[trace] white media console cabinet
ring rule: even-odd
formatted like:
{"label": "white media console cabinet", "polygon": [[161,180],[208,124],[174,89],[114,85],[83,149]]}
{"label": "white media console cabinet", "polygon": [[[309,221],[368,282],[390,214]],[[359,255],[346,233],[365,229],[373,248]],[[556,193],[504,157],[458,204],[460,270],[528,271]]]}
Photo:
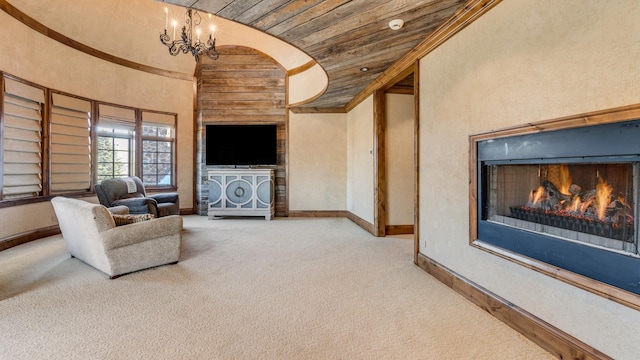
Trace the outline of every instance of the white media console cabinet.
{"label": "white media console cabinet", "polygon": [[274,203],[274,169],[208,169],[208,176],[209,197],[208,204],[208,216],[210,220],[223,216],[264,216],[266,220],[270,220],[274,215],[275,208]]}

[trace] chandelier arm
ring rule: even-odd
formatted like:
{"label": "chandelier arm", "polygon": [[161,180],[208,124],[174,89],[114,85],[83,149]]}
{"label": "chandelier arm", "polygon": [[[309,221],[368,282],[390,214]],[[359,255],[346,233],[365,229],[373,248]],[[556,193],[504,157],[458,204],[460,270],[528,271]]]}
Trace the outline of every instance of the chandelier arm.
{"label": "chandelier arm", "polygon": [[166,29],[163,31],[165,32],[160,34],[160,40],[162,43],[163,44],[167,46],[170,46],[171,42],[170,36],[167,34]]}
{"label": "chandelier arm", "polygon": [[[181,52],[185,54],[190,53],[194,56],[195,61],[199,62],[200,56],[205,55],[211,59],[216,60],[220,57],[215,47],[215,37],[214,39],[211,33],[205,44],[198,39],[193,43],[193,27],[201,24],[202,20],[201,16],[196,10],[188,9],[185,15],[185,22],[180,35],[180,40],[176,39],[172,41],[165,28],[163,32],[160,35],[160,40],[162,44],[168,47],[170,55],[176,56]],[[175,35],[175,28],[174,30],[174,37]]]}
{"label": "chandelier arm", "polygon": [[182,49],[183,45],[178,46],[178,45],[179,44],[174,41],[169,48],[169,52],[172,56],[176,56],[177,55],[181,52],[181,47]]}
{"label": "chandelier arm", "polygon": [[[194,10],[193,13],[193,17],[194,15],[193,22],[192,20],[193,25],[197,26],[201,24],[201,17],[197,10]],[[191,15],[190,18],[191,20]]]}

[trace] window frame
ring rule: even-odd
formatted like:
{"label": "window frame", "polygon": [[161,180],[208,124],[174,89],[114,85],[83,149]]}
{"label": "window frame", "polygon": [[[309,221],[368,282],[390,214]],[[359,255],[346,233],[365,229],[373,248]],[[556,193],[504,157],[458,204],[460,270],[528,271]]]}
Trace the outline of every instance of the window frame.
{"label": "window frame", "polygon": [[[176,184],[177,180],[177,114],[172,113],[148,110],[140,110],[140,129],[139,133],[140,154],[139,169],[138,173],[144,184],[143,156],[144,150],[143,144],[145,140],[158,141],[167,141],[171,142],[171,181],[169,185],[149,185],[145,184],[145,189],[158,190],[170,190],[175,191],[177,188]],[[143,126],[145,126],[144,113],[169,116],[173,117],[173,123],[171,127],[171,137],[169,138],[145,136],[142,130]],[[147,124],[157,126],[163,124],[153,121],[148,121]]]}
{"label": "window frame", "polygon": [[[139,122],[138,109],[134,108],[110,103],[100,102],[96,102],[95,108],[96,114],[96,119],[94,125],[96,146],[94,147],[95,153],[95,171],[93,175],[93,180],[99,184],[98,175],[98,167],[99,137],[102,136],[113,138],[128,139],[129,143],[128,176],[133,176],[138,174],[137,168],[138,158],[136,154],[137,150],[137,135],[139,132]],[[122,126],[122,128],[128,128],[129,133],[120,135],[113,131],[109,133],[100,131],[102,121]],[[116,112],[122,111],[124,114],[112,115],[113,114],[105,115],[101,114],[101,109],[104,105],[105,110],[110,108]],[[128,119],[124,113],[129,111],[133,111],[133,117]],[[113,127],[112,130],[114,130],[118,127]],[[104,116],[105,120],[102,119]]]}
{"label": "window frame", "polygon": [[[99,127],[96,127],[96,147],[95,157],[96,155],[95,164],[95,180],[97,184],[99,182],[98,177],[100,176],[99,171],[99,167],[100,137],[104,137],[112,139],[124,139],[128,140],[128,174],[125,176],[132,176],[133,172],[135,169],[135,148],[134,144],[135,138],[134,132],[129,135],[120,135],[116,133],[112,133],[102,132],[97,129]],[[111,176],[115,177],[113,170]],[[115,145],[111,148],[115,151]],[[115,165],[115,161],[110,162]]]}
{"label": "window frame", "polygon": [[[96,155],[94,149],[94,145],[96,140],[95,135],[95,122],[96,114],[93,100],[67,93],[54,90],[50,90],[47,99],[48,102],[47,111],[48,140],[46,143],[48,149],[47,154],[48,159],[47,164],[47,182],[48,196],[52,197],[60,195],[76,195],[91,194],[93,193],[95,165],[94,159]],[[53,126],[53,110],[54,104],[53,97],[54,93],[60,95],[80,100],[90,102],[89,124],[90,158],[90,183],[88,191],[70,191],[53,194],[51,188],[52,168],[53,162],[52,164],[53,155],[52,151],[53,143],[52,124]]]}
{"label": "window frame", "polygon": [[44,103],[40,104],[41,108],[41,142],[40,146],[41,162],[41,175],[40,184],[41,188],[40,195],[7,199],[3,199],[0,195],[0,208],[38,202],[43,198],[48,198],[49,188],[48,175],[50,171],[49,166],[49,114],[49,100],[50,92],[47,88],[4,72],[0,72],[0,194],[2,194],[4,189],[4,152],[5,98],[5,78],[42,90],[44,97]]}
{"label": "window frame", "polygon": [[[42,105],[42,140],[40,153],[42,158],[42,172],[40,183],[42,190],[38,196],[9,199],[0,199],[0,208],[16,206],[47,201],[56,196],[67,196],[72,197],[95,196],[94,186],[97,182],[98,170],[97,166],[98,142],[99,133],[98,128],[100,122],[99,105],[104,105],[133,110],[135,114],[135,123],[130,141],[132,148],[130,152],[132,163],[129,170],[130,174],[142,178],[142,140],[143,112],[173,116],[174,120],[173,127],[173,134],[170,140],[172,144],[171,165],[172,169],[171,184],[156,186],[144,186],[149,190],[177,191],[177,179],[178,169],[177,165],[178,147],[177,135],[178,131],[177,113],[166,112],[125,106],[111,103],[103,102],[48,88],[2,71],[0,71],[0,194],[3,188],[4,146],[5,107],[4,100],[5,78],[25,84],[44,91],[44,101]],[[91,104],[91,112],[89,116],[89,131],[91,151],[90,180],[90,189],[86,191],[65,191],[52,194],[51,187],[51,180],[52,176],[51,167],[52,150],[51,135],[53,100],[53,93],[86,101]],[[154,140],[167,141],[167,138],[154,138],[144,137],[145,140]]]}

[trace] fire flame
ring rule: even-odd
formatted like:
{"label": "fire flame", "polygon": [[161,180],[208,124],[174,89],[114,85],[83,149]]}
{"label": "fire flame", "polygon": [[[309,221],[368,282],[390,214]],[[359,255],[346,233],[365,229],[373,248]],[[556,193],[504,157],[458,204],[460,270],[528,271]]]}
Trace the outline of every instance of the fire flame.
{"label": "fire flame", "polygon": [[580,212],[582,213],[586,213],[588,208],[593,204],[593,199],[583,202],[585,203],[580,204]]}
{"label": "fire flame", "polygon": [[597,215],[598,219],[603,220],[605,219],[605,211],[610,201],[610,197],[613,190],[612,186],[606,182],[599,178],[596,187],[596,203]]}
{"label": "fire flame", "polygon": [[[542,224],[619,240],[631,241],[634,230],[634,220],[633,199],[621,192],[614,195],[614,186],[605,181],[598,172],[592,178],[589,170],[594,168],[580,168],[580,177],[590,187],[583,191],[580,184],[572,184],[572,177],[568,165],[554,165],[548,168],[542,176],[538,174],[541,185],[528,193],[528,201],[525,205],[510,207],[511,217]],[[610,172],[617,171],[616,167],[612,168]],[[598,183],[593,185],[594,177]],[[615,175],[614,179],[619,180]]]}
{"label": "fire flame", "polygon": [[576,196],[572,202],[570,209],[571,212],[578,212],[579,208],[580,210],[581,200],[579,196]]}
{"label": "fire flame", "polygon": [[560,186],[559,184],[558,189],[562,194],[569,195],[570,195],[570,193],[569,189],[572,183],[572,179],[571,175],[569,171],[569,167],[567,164],[564,164],[560,165]]}
{"label": "fire flame", "polygon": [[545,190],[543,186],[539,186],[537,190],[532,190],[529,195],[529,203],[535,205],[539,203],[545,194]]}
{"label": "fire flame", "polygon": [[626,205],[626,201],[625,201],[624,197],[620,196],[617,197],[619,198],[617,198],[619,202],[623,205]]}

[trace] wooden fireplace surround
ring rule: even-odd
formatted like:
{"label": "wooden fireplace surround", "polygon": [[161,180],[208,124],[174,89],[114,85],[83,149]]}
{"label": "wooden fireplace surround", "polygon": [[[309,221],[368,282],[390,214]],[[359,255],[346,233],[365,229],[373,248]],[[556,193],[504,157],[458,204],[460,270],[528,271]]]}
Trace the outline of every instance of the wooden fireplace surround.
{"label": "wooden fireplace surround", "polygon": [[635,294],[601,282],[569,271],[484,242],[478,238],[477,188],[478,184],[477,169],[477,143],[484,140],[550,131],[626,121],[640,118],[640,103],[628,106],[615,108],[520,125],[495,131],[469,135],[469,187],[470,245],[554,278],[640,311],[640,296]]}

